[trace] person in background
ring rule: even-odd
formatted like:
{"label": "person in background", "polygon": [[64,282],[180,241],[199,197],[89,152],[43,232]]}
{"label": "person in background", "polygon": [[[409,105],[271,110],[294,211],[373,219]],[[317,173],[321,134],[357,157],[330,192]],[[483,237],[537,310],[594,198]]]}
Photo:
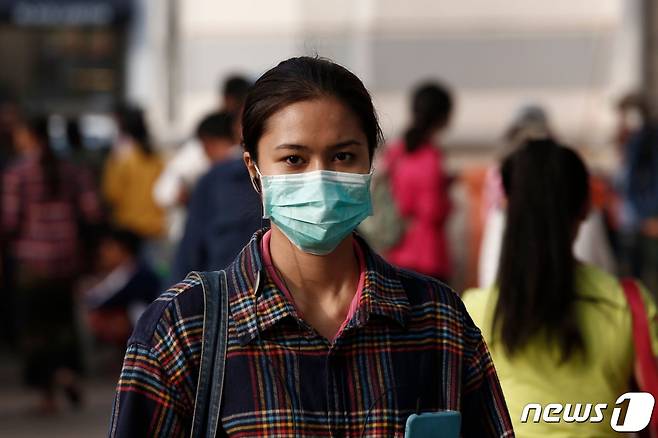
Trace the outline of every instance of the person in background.
{"label": "person in background", "polygon": [[72,117],[66,120],[66,135],[67,151],[70,157],[70,160],[78,165],[85,166],[89,166],[89,157],[85,148],[84,141],[79,121],[76,117]]}
{"label": "person in background", "polygon": [[14,134],[17,149],[22,158],[5,171],[2,187],[2,235],[9,240],[11,254],[16,264],[16,281],[18,306],[19,346],[24,359],[24,374],[27,384],[39,389],[41,398],[38,410],[43,413],[50,413],[56,410],[55,391],[62,387],[75,406],[80,404],[80,390],[77,377],[82,368],[73,305],[73,284],[79,274],[80,261],[80,223],[94,223],[100,221],[101,211],[99,201],[88,173],[63,160],[57,158],[51,146],[48,117],[35,117],[18,126]]}
{"label": "person in background", "polygon": [[98,275],[83,293],[84,303],[87,310],[87,321],[93,335],[101,341],[108,342],[123,348],[135,324],[144,310],[160,293],[160,280],[148,263],[139,257],[140,249],[140,238],[130,231],[109,227],[100,232],[96,258]]}
{"label": "person in background", "polygon": [[[169,159],[161,175],[154,186],[153,196],[159,206],[169,212],[169,225],[168,235],[171,242],[178,242],[182,235],[185,222],[185,215],[184,210],[199,178],[208,171],[213,163],[196,137],[184,143],[182,147]],[[221,111],[231,113],[234,117],[234,136],[238,142],[241,135],[241,129],[239,123],[241,109],[247,92],[252,83],[241,75],[234,75],[227,78],[223,83],[221,90],[222,101],[219,106]]]}
{"label": "person in background", "polygon": [[621,97],[616,105],[616,113],[617,117],[615,131],[613,140],[619,157],[623,159],[626,154],[625,150],[631,138],[637,134],[641,129],[648,113],[648,105],[646,96],[641,93],[628,93]]}
{"label": "person in background", "polygon": [[240,123],[239,119],[244,103],[245,99],[252,84],[252,82],[244,76],[235,74],[236,75],[231,75],[224,80],[221,86],[221,94],[223,97],[223,101],[220,107],[220,111],[229,113],[238,118],[235,122]]}
{"label": "person in background", "polygon": [[[567,423],[520,422],[521,414],[526,403],[537,403],[545,406],[550,403],[586,404],[607,403],[611,407],[620,395],[628,391],[633,374],[634,353],[631,314],[621,284],[616,278],[597,267],[580,262],[575,256],[572,248],[579,226],[588,215],[590,197],[588,173],[582,161],[574,151],[547,138],[540,140],[528,140],[504,160],[502,167],[503,186],[507,197],[507,218],[497,279],[494,286],[487,289],[465,291],[463,300],[471,316],[486,340],[495,363],[517,436],[521,438],[540,437],[594,437],[617,436],[606,422]],[[651,327],[654,352],[658,352],[656,338],[656,308],[647,291],[641,288]]]}
{"label": "person in background", "polygon": [[652,118],[647,103],[639,106],[640,128],[633,134],[629,136],[628,142],[624,149],[623,169],[621,179],[621,188],[624,210],[624,231],[630,255],[632,274],[642,278],[654,295],[658,297],[658,123]]}
{"label": "person in background", "polygon": [[0,170],[12,161],[15,156],[15,152],[13,133],[21,120],[21,112],[17,102],[9,96],[0,94]]}
{"label": "person in background", "polygon": [[163,170],[163,162],[153,148],[149,131],[142,110],[134,107],[120,107],[115,114],[123,145],[118,149],[113,150],[105,165],[102,183],[102,192],[109,207],[113,225],[131,231],[145,241],[145,255],[157,269],[168,269],[168,261],[162,259],[163,255],[159,250],[158,241],[164,236],[165,228],[164,212],[155,202],[152,195],[155,182]]}
{"label": "person in background", "polygon": [[100,185],[104,159],[102,150],[92,150],[85,145],[85,139],[82,132],[79,118],[73,117],[66,120],[66,138],[70,160],[79,167],[87,168],[95,179],[97,184]]}
{"label": "person in background", "polygon": [[206,154],[213,164],[209,172],[201,178],[193,192],[189,203],[187,221],[183,237],[178,248],[172,270],[172,279],[179,282],[189,272],[195,270],[205,271],[228,265],[263,223],[259,197],[252,189],[248,173],[242,161],[241,151],[234,137],[234,118],[228,111],[207,115],[197,127],[196,135]]}
{"label": "person in background", "polygon": [[[478,264],[478,286],[482,288],[490,287],[495,281],[498,269],[506,217],[506,200],[500,172],[500,164],[496,163],[489,168],[483,189],[483,201],[480,211],[484,222],[484,226]],[[593,201],[588,215],[579,228],[579,232],[574,242],[574,251],[579,258],[612,273],[616,271],[616,263],[609,238],[602,210],[606,190],[604,182],[593,175],[590,180]],[[504,150],[508,152],[515,150],[530,140],[553,139],[555,134],[545,110],[539,105],[527,105],[520,109],[504,136]]]}
{"label": "person in background", "polygon": [[[16,347],[17,333],[16,308],[16,301],[14,281],[15,271],[8,240],[0,234],[0,293],[3,298],[0,302],[0,311],[5,317],[0,320],[0,339],[2,343],[14,348]],[[14,133],[21,121],[22,115],[18,104],[15,99],[0,86],[0,174],[15,160],[17,153],[14,140]],[[0,177],[0,194],[2,181]]]}
{"label": "person in background", "polygon": [[616,167],[613,174],[613,180],[614,198],[609,207],[609,215],[613,239],[619,262],[619,272],[623,275],[639,277],[642,271],[642,261],[637,216],[628,196],[629,156],[627,152],[630,140],[638,136],[643,128],[648,115],[648,105],[646,97],[641,93],[627,93],[616,104],[617,123],[613,139],[616,151]]}
{"label": "person in background", "polygon": [[505,197],[500,170],[500,160],[528,140],[551,138],[553,130],[549,122],[548,116],[544,108],[534,103],[521,107],[504,134],[503,139],[502,151],[497,154],[496,162],[488,168],[482,190],[482,203],[479,208],[479,212],[483,225],[483,231],[478,260],[478,287],[487,287],[492,285],[496,277],[499,261],[505,222]]}
{"label": "person in background", "polygon": [[420,85],[414,90],[411,105],[411,124],[406,131],[403,139],[390,145],[385,152],[384,165],[389,173],[393,197],[406,226],[406,230],[398,243],[386,252],[385,257],[393,264],[425,274],[445,281],[451,276],[452,268],[445,227],[452,206],[449,194],[449,181],[445,173],[442,153],[440,147],[440,135],[449,123],[453,107],[453,100],[449,90],[440,84],[432,82]]}
{"label": "person in background", "polygon": [[[93,179],[94,188],[100,186],[103,166],[103,155],[98,151],[93,151],[86,147],[84,141],[79,122],[77,118],[69,118],[66,122],[67,159],[78,168],[89,174]],[[88,225],[83,223],[80,232],[80,239],[82,243],[83,259],[83,272],[90,272],[93,268],[93,257],[98,241],[98,226],[94,225]]]}

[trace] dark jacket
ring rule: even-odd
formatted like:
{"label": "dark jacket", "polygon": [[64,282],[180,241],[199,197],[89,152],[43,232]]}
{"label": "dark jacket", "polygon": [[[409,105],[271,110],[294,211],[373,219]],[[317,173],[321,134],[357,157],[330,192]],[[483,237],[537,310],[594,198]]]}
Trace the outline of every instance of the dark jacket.
{"label": "dark jacket", "polygon": [[625,194],[631,204],[638,219],[642,220],[658,216],[658,126],[649,126],[644,128],[631,138],[627,146],[626,169]]}
{"label": "dark jacket", "polygon": [[172,282],[181,281],[189,271],[219,270],[229,265],[250,239],[254,232],[260,228],[263,223],[261,201],[251,184],[248,172],[242,160],[237,158],[232,158],[214,165],[198,182],[191,196],[184,234],[177,251],[172,269]]}

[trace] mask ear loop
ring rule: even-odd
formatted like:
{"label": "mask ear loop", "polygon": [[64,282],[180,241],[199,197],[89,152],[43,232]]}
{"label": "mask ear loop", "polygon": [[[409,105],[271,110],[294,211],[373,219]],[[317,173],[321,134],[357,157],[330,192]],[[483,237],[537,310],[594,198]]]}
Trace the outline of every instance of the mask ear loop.
{"label": "mask ear loop", "polygon": [[258,176],[250,178],[252,186],[256,192],[262,195],[262,175],[256,164],[254,162],[254,167],[256,170]]}
{"label": "mask ear loop", "polygon": [[254,189],[261,197],[261,229],[265,228],[265,207],[263,198],[264,196],[262,188],[262,175],[257,165],[254,162],[254,167],[258,175],[254,177],[250,177],[251,184]]}

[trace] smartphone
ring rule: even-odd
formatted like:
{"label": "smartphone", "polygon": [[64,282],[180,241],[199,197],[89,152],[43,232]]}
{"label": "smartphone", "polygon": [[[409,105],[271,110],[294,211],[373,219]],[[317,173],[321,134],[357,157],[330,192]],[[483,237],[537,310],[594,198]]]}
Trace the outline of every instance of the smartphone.
{"label": "smartphone", "polygon": [[442,411],[438,412],[425,413],[417,414],[413,414],[409,416],[406,423],[405,438],[459,438],[460,434],[461,416],[459,412],[455,411]]}

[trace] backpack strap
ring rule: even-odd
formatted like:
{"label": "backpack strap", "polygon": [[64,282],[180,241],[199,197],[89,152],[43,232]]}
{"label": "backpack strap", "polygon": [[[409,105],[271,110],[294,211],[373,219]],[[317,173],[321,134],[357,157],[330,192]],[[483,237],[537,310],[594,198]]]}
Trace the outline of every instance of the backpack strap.
{"label": "backpack strap", "polygon": [[214,438],[218,429],[224,380],[226,355],[228,340],[228,291],[225,271],[215,271],[213,272],[194,272],[189,275],[195,277],[201,281],[204,294],[204,310],[202,347],[191,432],[191,438]]}

